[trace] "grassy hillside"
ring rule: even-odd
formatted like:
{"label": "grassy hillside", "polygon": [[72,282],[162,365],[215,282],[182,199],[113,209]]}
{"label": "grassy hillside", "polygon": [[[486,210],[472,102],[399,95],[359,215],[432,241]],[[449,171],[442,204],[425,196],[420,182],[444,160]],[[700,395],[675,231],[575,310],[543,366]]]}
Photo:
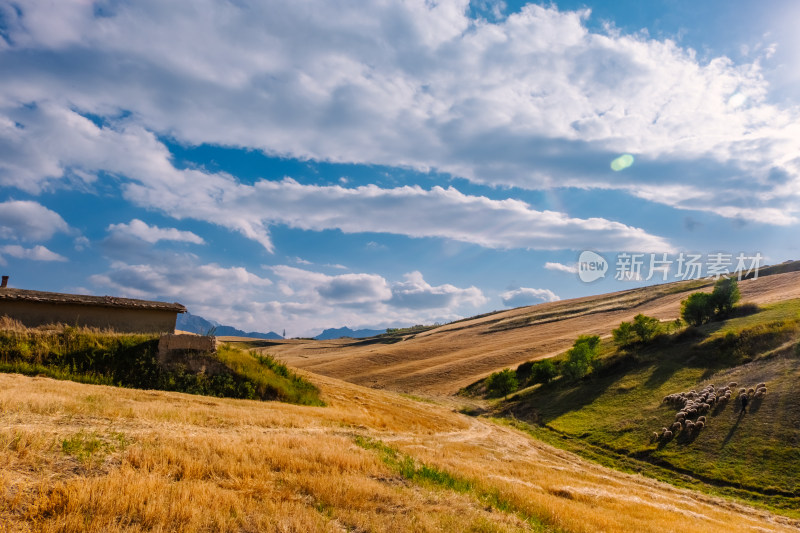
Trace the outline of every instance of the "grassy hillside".
{"label": "grassy hillside", "polygon": [[[185,358],[165,364],[157,360],[158,337],[153,335],[125,334],[65,326],[27,328],[7,317],[1,317],[0,322],[0,372],[13,372],[28,375],[39,375],[88,383],[113,385],[146,389],[171,390],[212,396],[285,401],[302,404],[321,405],[317,388],[268,355],[252,353],[222,344],[215,354],[187,354]],[[195,367],[204,369],[200,372],[189,369]],[[191,366],[186,358],[194,359]]]}
{"label": "grassy hillside", "polygon": [[796,531],[798,523],[759,510],[600,467],[487,420],[470,418],[443,407],[318,376],[312,377],[328,407],[313,407],[127,389],[0,373],[0,530],[83,532],[179,531],[262,532],[354,531],[483,532],[550,531],[664,532],[690,519],[693,531]]}
{"label": "grassy hillside", "polygon": [[[742,498],[800,518],[800,399],[797,385],[800,375],[800,299],[765,305],[756,313],[663,336],[651,344],[618,351],[607,338],[602,349],[606,364],[597,373],[575,383],[560,379],[522,391],[496,406],[496,413],[529,423],[534,435],[622,469],[645,472],[656,477]],[[705,427],[699,431],[678,430],[672,439],[653,440],[653,434],[674,423],[678,407],[663,400],[667,395],[701,390],[712,384],[719,390],[731,382],[737,382],[730,402],[714,406],[706,415]],[[746,413],[737,399],[739,387],[750,387],[766,382],[768,393],[763,399],[752,401]]]}
{"label": "grassy hillside", "polygon": [[[496,312],[421,331],[401,332],[371,339],[320,341],[309,340],[265,341],[262,348],[294,367],[372,387],[379,387],[413,394],[449,395],[499,369],[518,365],[524,361],[554,356],[568,349],[578,333],[606,335],[623,320],[631,320],[638,312],[664,320],[673,320],[680,315],[680,302],[693,290],[711,291],[714,282],[707,280],[695,280],[659,285]],[[768,304],[800,296],[800,272],[790,270],[797,262],[773,268],[775,272],[739,283],[743,300],[759,304]]]}

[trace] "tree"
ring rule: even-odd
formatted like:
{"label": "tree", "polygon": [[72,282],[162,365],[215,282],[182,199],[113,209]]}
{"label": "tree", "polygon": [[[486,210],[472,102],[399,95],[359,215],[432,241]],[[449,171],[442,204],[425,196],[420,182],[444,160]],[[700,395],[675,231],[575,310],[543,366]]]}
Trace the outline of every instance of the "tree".
{"label": "tree", "polygon": [[584,377],[588,372],[599,352],[600,337],[596,335],[591,336],[585,335],[580,335],[574,343],[572,348],[567,352],[567,361],[562,364],[562,373],[566,378],[574,380]]}
{"label": "tree", "polygon": [[516,370],[516,377],[520,386],[531,384],[548,383],[558,375],[558,370],[550,359],[535,361],[528,361],[519,365]]}
{"label": "tree", "polygon": [[514,371],[510,369],[505,369],[501,371],[493,373],[487,379],[486,386],[489,393],[492,397],[506,396],[510,393],[516,391],[518,387],[518,382]]}
{"label": "tree", "polygon": [[711,294],[711,300],[710,304],[719,316],[724,316],[729,314],[741,297],[737,280],[733,278],[721,278],[716,283],[713,291]]}
{"label": "tree", "polygon": [[635,333],[631,322],[622,321],[618,328],[612,330],[612,337],[615,343],[621,347],[627,346],[633,343]]}
{"label": "tree", "polygon": [[531,375],[531,381],[534,383],[548,383],[558,375],[558,371],[553,362],[548,359],[538,361],[533,365]]}
{"label": "tree", "polygon": [[654,336],[658,334],[661,328],[660,321],[656,318],[647,316],[640,313],[634,317],[634,321],[632,327],[636,334],[643,343],[649,342]]}
{"label": "tree", "polygon": [[706,322],[713,316],[714,306],[712,302],[712,295],[708,293],[697,292],[689,295],[689,297],[681,302],[681,316],[689,325],[698,326]]}

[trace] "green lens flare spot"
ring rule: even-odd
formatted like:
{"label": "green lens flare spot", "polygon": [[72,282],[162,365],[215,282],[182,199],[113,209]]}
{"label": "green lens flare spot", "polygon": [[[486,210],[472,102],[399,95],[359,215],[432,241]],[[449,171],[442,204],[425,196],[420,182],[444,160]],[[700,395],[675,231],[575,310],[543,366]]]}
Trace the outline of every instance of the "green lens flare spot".
{"label": "green lens flare spot", "polygon": [[612,161],[610,165],[611,169],[615,171],[620,171],[631,166],[634,161],[634,157],[629,154],[623,154]]}

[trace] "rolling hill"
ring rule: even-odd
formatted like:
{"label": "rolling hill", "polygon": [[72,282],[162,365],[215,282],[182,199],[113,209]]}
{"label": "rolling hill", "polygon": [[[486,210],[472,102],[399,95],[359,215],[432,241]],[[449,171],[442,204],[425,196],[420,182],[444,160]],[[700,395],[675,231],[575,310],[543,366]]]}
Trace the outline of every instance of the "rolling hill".
{"label": "rolling hill", "polygon": [[689,525],[694,532],[741,531],[797,531],[798,522],[733,502],[601,467],[486,419],[471,418],[435,404],[416,401],[391,392],[368,389],[323,376],[307,375],[321,389],[327,408],[215,398],[83,384],[0,373],[0,520],[4,531],[126,532],[131,531],[449,531],[557,531],[662,532]]}
{"label": "rolling hill", "polygon": [[[679,316],[681,300],[694,290],[711,291],[713,281],[700,280],[666,284],[595,296],[560,301],[498,312],[399,337],[387,335],[357,340],[306,341],[298,340],[269,342],[264,349],[292,366],[366,386],[437,395],[449,395],[498,369],[515,366],[524,361],[556,355],[567,349],[579,333],[606,335],[621,322],[641,313],[671,321]],[[775,273],[740,282],[742,300],[762,304],[800,297],[800,272],[793,271],[796,264],[773,266]]]}
{"label": "rolling hill", "polygon": [[[279,356],[318,388],[324,407],[220,398],[77,383],[0,373],[0,524],[8,531],[497,531],[656,532],[689,529],[693,531],[800,531],[797,442],[800,437],[800,403],[797,396],[800,318],[800,272],[784,271],[740,283],[743,300],[760,304],[748,314],[657,338],[587,379],[533,386],[496,403],[452,394],[495,370],[533,359],[562,354],[580,333],[601,334],[605,358],[618,357],[609,335],[612,328],[640,312],[666,320],[676,318],[681,300],[692,290],[711,291],[710,281],[676,283],[498,312],[437,327],[397,331],[370,338],[323,341],[242,339],[237,344]],[[769,394],[742,415],[734,401],[710,414],[704,431],[652,442],[651,433],[674,419],[676,409],[663,400],[668,394],[732,382],[768,384]]]}

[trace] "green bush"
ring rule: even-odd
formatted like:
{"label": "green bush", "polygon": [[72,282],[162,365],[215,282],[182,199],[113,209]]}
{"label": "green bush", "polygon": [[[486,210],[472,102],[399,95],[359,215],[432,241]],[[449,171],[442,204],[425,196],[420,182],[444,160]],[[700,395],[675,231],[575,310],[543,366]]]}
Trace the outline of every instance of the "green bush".
{"label": "green bush", "polygon": [[646,343],[652,340],[661,330],[661,325],[659,320],[653,317],[649,317],[640,313],[634,317],[634,321],[632,327],[636,334],[643,343]]}
{"label": "green bush", "polygon": [[580,335],[574,343],[572,348],[567,352],[567,361],[562,364],[562,375],[569,380],[576,380],[581,378],[588,374],[591,367],[599,352],[600,337],[596,335]]}
{"label": "green bush", "polygon": [[737,280],[733,278],[722,278],[717,281],[712,293],[693,293],[685,300],[681,302],[681,316],[689,325],[698,326],[703,324],[714,318],[720,318],[730,315],[735,305],[740,300],[740,293]]}
{"label": "green bush", "polygon": [[516,391],[518,387],[518,383],[515,372],[510,369],[506,369],[492,374],[487,378],[486,384],[487,390],[490,396],[495,397],[506,396],[512,392]]}
{"label": "green bush", "polygon": [[713,290],[710,303],[713,307],[715,312],[718,316],[726,316],[730,314],[734,307],[741,297],[737,280],[733,278],[722,278],[717,281]]}
{"label": "green bush", "polygon": [[697,292],[689,295],[689,297],[681,302],[681,318],[691,326],[698,326],[703,324],[709,320],[713,315],[713,306],[711,298],[711,294],[705,293]]}
{"label": "green bush", "polygon": [[558,370],[552,361],[546,358],[545,360],[537,361],[533,366],[531,374],[531,382],[536,383],[548,383],[558,375]]}
{"label": "green bush", "polygon": [[633,343],[635,339],[635,334],[632,322],[622,321],[618,328],[612,330],[612,338],[617,345],[621,347],[625,347]]}
{"label": "green bush", "polygon": [[553,379],[558,376],[558,370],[554,363],[549,359],[535,361],[528,361],[519,365],[516,371],[516,377],[520,385],[527,385],[543,383],[548,383]]}

